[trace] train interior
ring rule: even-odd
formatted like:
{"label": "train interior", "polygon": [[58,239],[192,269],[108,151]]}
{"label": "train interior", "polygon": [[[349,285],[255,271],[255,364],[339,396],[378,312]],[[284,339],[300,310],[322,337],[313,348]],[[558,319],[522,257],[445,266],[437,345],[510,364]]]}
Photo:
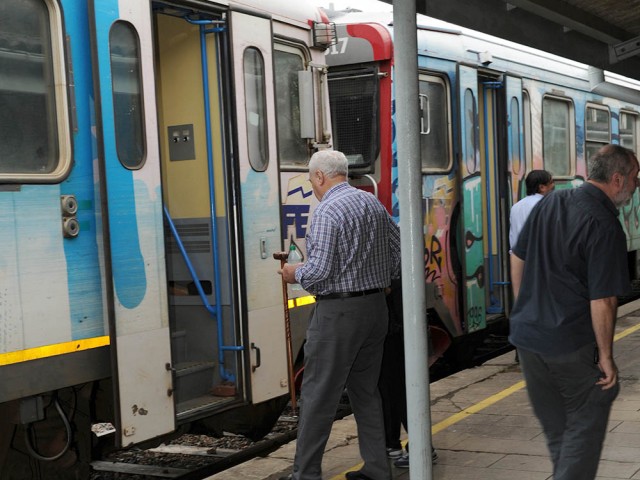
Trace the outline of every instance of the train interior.
{"label": "train interior", "polygon": [[[230,220],[228,198],[228,173],[224,164],[224,150],[225,126],[222,120],[220,44],[218,27],[224,24],[219,14],[199,15],[162,4],[154,4],[157,78],[156,82],[165,216],[165,232],[167,272],[169,291],[171,343],[174,373],[174,385],[177,420],[192,418],[242,398],[240,359],[240,349],[235,347],[239,334],[234,303],[232,251],[234,226]],[[202,24],[209,32],[201,36]]]}

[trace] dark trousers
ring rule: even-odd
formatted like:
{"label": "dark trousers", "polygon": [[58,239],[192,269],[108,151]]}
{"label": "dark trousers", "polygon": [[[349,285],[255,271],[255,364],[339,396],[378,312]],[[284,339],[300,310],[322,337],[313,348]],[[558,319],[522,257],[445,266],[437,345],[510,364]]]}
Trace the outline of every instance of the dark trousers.
{"label": "dark trousers", "polygon": [[293,480],[322,480],[321,464],[325,446],[329,437],[339,400],[345,386],[347,390],[357,425],[360,453],[364,463],[362,473],[374,480],[391,480],[391,473],[385,451],[383,418],[378,386],[384,339],[387,332],[388,317],[384,293],[360,297],[317,301],[310,321],[305,348],[305,365],[301,396],[301,408],[293,473]]}
{"label": "dark trousers", "polygon": [[385,431],[386,448],[401,449],[400,436],[402,424],[408,432],[407,421],[407,414],[404,347],[403,330],[388,333],[384,343],[384,351],[379,382],[379,387],[382,403]]}
{"label": "dark trousers", "polygon": [[518,348],[520,363],[527,386],[528,394],[535,413],[543,427],[554,468],[554,480],[590,480],[595,478],[598,466],[611,406],[619,391],[619,384],[607,391],[595,384],[602,374],[594,360],[595,345],[591,344],[569,354],[551,357],[537,354]]}

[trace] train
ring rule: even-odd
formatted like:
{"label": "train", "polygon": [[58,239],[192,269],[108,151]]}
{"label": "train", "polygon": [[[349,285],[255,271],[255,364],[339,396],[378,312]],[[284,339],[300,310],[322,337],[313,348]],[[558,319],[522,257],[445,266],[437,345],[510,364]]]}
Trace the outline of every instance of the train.
{"label": "train", "polygon": [[[638,152],[640,118],[640,82],[419,14],[417,24],[419,129],[420,147],[426,295],[432,356],[446,359],[449,363],[469,365],[490,339],[494,341],[508,333],[508,318],[513,301],[509,274],[509,212],[512,205],[527,194],[524,179],[532,169],[547,169],[554,177],[556,189],[573,188],[584,182],[588,176],[587,158],[605,143],[617,143]],[[327,11],[336,24],[338,41],[327,50],[334,147],[348,155],[353,182],[374,191],[397,221],[403,216],[398,200],[397,146],[395,136],[395,61],[393,13],[389,12]],[[637,279],[640,269],[640,196],[636,191],[630,204],[620,209],[620,220],[627,236],[628,264],[632,280]]]}
{"label": "train", "polygon": [[[285,249],[286,219],[306,218],[306,213],[286,199],[309,197],[305,166],[313,152],[330,146],[330,121],[324,52],[334,37],[326,16],[310,3],[281,0],[151,0],[7,0],[0,3],[0,123],[12,132],[0,141],[0,432],[0,479],[47,478],[88,478],[89,461],[115,448],[140,445],[196,428],[209,432],[238,432],[257,439],[268,432],[282,411],[289,389],[284,298],[273,253]],[[291,311],[293,345],[298,352],[304,339],[304,306]]]}
{"label": "train", "polygon": [[[49,478],[86,478],[91,461],[116,448],[152,444],[190,430],[217,434],[228,431],[259,439],[270,429],[301,382],[305,331],[315,298],[297,286],[283,285],[277,273],[282,258],[273,255],[294,248],[305,258],[305,237],[316,202],[308,178],[307,161],[317,149],[341,149],[350,160],[350,182],[376,195],[396,220],[400,219],[395,138],[393,26],[390,15],[323,11],[308,2],[245,0],[5,0],[0,3],[0,122],[9,133],[0,139],[0,435],[0,479]],[[534,167],[552,171],[558,189],[574,187],[586,179],[586,156],[602,143],[617,142],[636,150],[640,115],[640,83],[432,19],[420,16],[419,47],[422,164],[426,286],[433,359],[450,354],[463,366],[477,343],[508,320],[510,302],[507,248],[508,208],[524,194],[523,178]],[[638,193],[620,215],[628,237],[629,267],[637,279],[640,226]]]}

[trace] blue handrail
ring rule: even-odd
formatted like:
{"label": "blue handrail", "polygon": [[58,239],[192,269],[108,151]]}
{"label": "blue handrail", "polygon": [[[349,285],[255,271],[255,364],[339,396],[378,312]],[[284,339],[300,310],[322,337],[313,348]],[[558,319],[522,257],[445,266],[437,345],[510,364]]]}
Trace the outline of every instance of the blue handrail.
{"label": "blue handrail", "polygon": [[[212,250],[214,277],[214,289],[216,301],[216,305],[210,305],[190,261],[168,212],[165,207],[165,213],[182,254],[193,278],[205,308],[217,319],[218,355],[221,376],[224,380],[235,382],[235,375],[225,368],[224,351],[242,351],[245,347],[237,345],[224,345],[224,330],[221,315],[220,297],[221,297],[219,257],[215,192],[215,176],[213,160],[213,142],[212,137],[208,69],[208,59],[206,41],[206,35],[210,33],[217,33],[225,31],[224,21],[203,19],[199,20],[191,19],[185,15],[184,19],[191,24],[198,25],[200,29],[200,40],[202,85],[204,100],[204,106],[209,192],[211,223]],[[220,25],[212,28],[206,28],[211,25]]]}

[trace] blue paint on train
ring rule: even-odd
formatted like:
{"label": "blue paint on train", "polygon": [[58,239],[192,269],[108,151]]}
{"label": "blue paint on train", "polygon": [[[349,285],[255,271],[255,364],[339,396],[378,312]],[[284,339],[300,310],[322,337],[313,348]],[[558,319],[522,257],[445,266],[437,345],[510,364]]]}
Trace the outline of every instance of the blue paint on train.
{"label": "blue paint on train", "polygon": [[[92,127],[96,125],[91,110],[93,94],[90,65],[85,62],[75,62],[74,69],[76,112],[78,130],[74,135],[74,166],[71,174],[61,186],[61,194],[75,195],[78,205],[77,217],[81,230],[78,237],[62,240],[67,266],[67,275],[71,328],[71,335],[74,340],[105,335],[105,329],[102,284],[99,260],[97,219],[100,212],[100,206],[96,202],[96,191],[98,186],[94,184],[94,173],[95,139]],[[89,38],[86,3],[73,2],[73,7],[65,8],[67,33],[71,39],[71,60],[91,58],[89,42],[75,40]]]}
{"label": "blue paint on train", "polygon": [[[141,252],[138,229],[133,172],[123,167],[119,160],[116,150],[111,71],[110,56],[102,54],[98,60],[100,74],[102,115],[104,142],[104,156],[106,164],[107,192],[109,203],[110,247],[112,257],[113,279],[117,300],[126,308],[135,308],[143,301],[147,288],[147,280],[145,272],[144,259]],[[110,30],[114,22],[118,19],[117,2],[95,1],[96,33],[99,48],[108,48]]]}

